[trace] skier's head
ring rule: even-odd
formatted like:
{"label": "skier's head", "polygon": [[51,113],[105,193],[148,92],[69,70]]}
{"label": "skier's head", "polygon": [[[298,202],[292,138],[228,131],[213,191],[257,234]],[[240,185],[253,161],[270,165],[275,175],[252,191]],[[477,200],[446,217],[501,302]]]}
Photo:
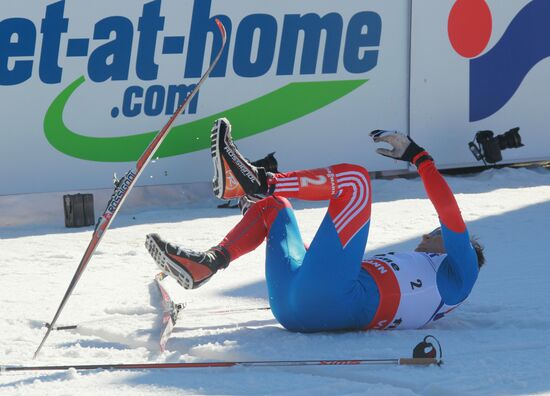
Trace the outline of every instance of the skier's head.
{"label": "skier's head", "polygon": [[484,251],[484,247],[481,245],[476,237],[472,237],[471,236],[470,241],[476,253],[476,254],[478,261],[478,267],[481,268],[485,263]]}
{"label": "skier's head", "polygon": [[[446,253],[444,242],[441,231],[441,226],[428,233],[423,235],[422,239],[418,245],[415,250],[416,252],[437,253]],[[472,237],[470,241],[476,253],[479,269],[485,264],[484,250],[483,246],[480,244],[476,238]]]}

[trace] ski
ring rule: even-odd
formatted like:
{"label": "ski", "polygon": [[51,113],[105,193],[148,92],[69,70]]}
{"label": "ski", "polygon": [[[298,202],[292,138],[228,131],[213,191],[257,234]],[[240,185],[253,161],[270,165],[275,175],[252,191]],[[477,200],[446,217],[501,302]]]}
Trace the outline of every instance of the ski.
{"label": "ski", "polygon": [[163,284],[162,285],[162,280],[166,278],[167,274],[160,272],[155,277],[155,282],[161,294],[163,309],[163,314],[160,334],[159,343],[161,352],[165,351],[166,344],[178,319],[180,311],[185,308],[185,304],[181,303],[174,303]]}
{"label": "ski", "polygon": [[102,238],[112,222],[129,193],[146,166],[150,162],[158,148],[170,131],[175,120],[181,114],[188,104],[195,96],[218,62],[223,52],[226,42],[226,33],[225,26],[217,19],[215,20],[220,32],[222,40],[221,46],[215,58],[205,73],[198,82],[193,90],[179,106],[163,128],[156,135],[138,160],[135,169],[128,171],[125,176],[115,182],[115,189],[102,216],[98,220],[95,227],[92,238],[82,258],[59,306],[41,342],[35,352],[33,359],[37,357],[49,335],[53,329],[59,316]]}
{"label": "ski", "polygon": [[[218,315],[226,315],[244,313],[255,311],[268,311],[272,308],[265,306],[267,307],[256,307],[234,308],[221,309],[207,310],[195,308],[193,309],[188,309],[186,303],[179,303],[175,305],[177,305],[179,310],[178,315],[180,314],[183,309],[185,309],[185,312],[194,313],[200,313],[200,316],[207,315],[207,316]],[[53,330],[61,331],[64,330],[74,330],[79,328],[79,325],[73,324],[69,325],[59,326],[52,329]],[[45,322],[44,327],[48,327],[51,325]]]}

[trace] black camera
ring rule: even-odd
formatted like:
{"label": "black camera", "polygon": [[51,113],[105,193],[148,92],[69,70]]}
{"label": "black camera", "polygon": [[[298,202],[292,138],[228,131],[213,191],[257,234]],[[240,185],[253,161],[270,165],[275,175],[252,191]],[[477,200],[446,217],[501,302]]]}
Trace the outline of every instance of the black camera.
{"label": "black camera", "polygon": [[493,131],[488,130],[476,132],[474,141],[469,142],[469,147],[476,160],[483,160],[484,163],[495,163],[502,160],[502,155],[500,151],[511,148],[518,148],[524,146],[521,141],[521,137],[519,134],[519,127],[515,127],[500,135],[494,136]]}

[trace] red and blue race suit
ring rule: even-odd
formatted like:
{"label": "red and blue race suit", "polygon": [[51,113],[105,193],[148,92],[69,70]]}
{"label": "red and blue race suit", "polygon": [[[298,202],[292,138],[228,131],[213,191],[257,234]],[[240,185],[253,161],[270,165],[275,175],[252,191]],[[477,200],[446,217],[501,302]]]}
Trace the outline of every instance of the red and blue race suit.
{"label": "red and blue race suit", "polygon": [[[221,244],[229,251],[232,260],[255,249],[266,239],[266,278],[270,304],[273,314],[284,327],[292,331],[309,332],[350,329],[394,329],[418,328],[441,318],[464,300],[469,294],[477,278],[478,270],[477,258],[454,196],[432,161],[422,162],[418,170],[428,195],[439,216],[446,254],[435,254],[414,252],[363,257],[368,237],[371,209],[371,186],[368,171],[359,165],[339,164],[326,168],[277,174],[269,181],[274,187],[273,195],[258,202],[247,211],[244,218],[226,237]],[[328,210],[310,246],[305,248],[293,210],[287,198],[310,200],[329,200]]]}

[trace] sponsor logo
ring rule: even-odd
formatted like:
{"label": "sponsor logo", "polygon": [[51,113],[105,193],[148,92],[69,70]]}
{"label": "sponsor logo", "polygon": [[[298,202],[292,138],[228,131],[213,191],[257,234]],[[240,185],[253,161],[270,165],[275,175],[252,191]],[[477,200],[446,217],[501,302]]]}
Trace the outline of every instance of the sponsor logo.
{"label": "sponsor logo", "polygon": [[240,186],[233,173],[228,169],[226,169],[227,190],[229,191],[233,191],[238,189]]}
{"label": "sponsor logo", "polygon": [[550,17],[550,0],[533,0],[520,10],[510,23],[502,36],[493,47],[482,54],[488,43],[492,33],[492,16],[491,11],[485,0],[457,0],[449,14],[448,29],[450,42],[456,52],[470,61],[470,122],[478,121],[489,117],[501,110],[514,95],[526,76],[535,65],[550,56],[550,25],[547,21]]}
{"label": "sponsor logo", "polygon": [[224,148],[224,150],[232,160],[235,165],[236,165],[243,175],[247,177],[253,184],[259,184],[258,178],[256,176],[238,157],[232,149],[231,149],[226,145]]}
{"label": "sponsor logo", "polygon": [[109,202],[107,207],[106,212],[112,215],[114,214],[117,208],[128,191],[130,187],[136,176],[136,175],[133,171],[129,171],[119,182]]}
{"label": "sponsor logo", "polygon": [[[346,95],[367,81],[363,75],[377,66],[382,26],[381,16],[374,11],[361,11],[346,18],[338,12],[273,15],[266,13],[249,14],[238,18],[212,12],[212,0],[196,0],[192,2],[191,21],[188,26],[178,27],[182,33],[175,33],[169,25],[181,22],[162,13],[162,0],[140,3],[141,15],[135,20],[119,15],[106,17],[92,24],[91,37],[73,36],[71,27],[78,23],[66,15],[66,0],[48,4],[39,25],[21,16],[0,20],[0,85],[8,86],[19,85],[34,77],[44,84],[62,84],[66,67],[76,60],[85,61],[86,73],[63,90],[50,106],[44,120],[44,128],[47,139],[56,149],[74,157],[98,161],[130,161],[139,157],[156,131],[136,135],[125,132],[122,137],[98,138],[81,135],[68,129],[63,122],[62,113],[73,93],[83,84],[111,84],[115,82],[140,81],[123,89],[122,97],[105,99],[115,101],[107,116],[112,118],[145,116],[154,117],[173,113],[191,90],[221,43],[214,19],[219,18],[227,29],[229,43],[210,78],[257,79],[267,76],[318,76],[342,73],[364,77],[357,80],[292,83],[245,104],[222,112],[255,115],[261,110],[271,114],[274,107],[280,110],[256,127],[245,126],[240,137],[253,135],[289,122],[317,110]],[[169,149],[170,141],[164,143],[165,151],[159,152],[159,156],[176,155],[205,148],[203,141],[193,144],[194,136],[183,137],[188,128],[184,128],[176,139],[178,149]],[[166,63],[183,65],[180,78],[187,83],[166,85],[154,84]],[[201,113],[198,94],[190,103],[187,112],[193,114]],[[194,127],[210,124],[216,115],[199,119]],[[297,94],[301,101],[287,99]]]}
{"label": "sponsor logo", "polygon": [[380,262],[374,261],[366,261],[364,263],[373,267],[381,274],[383,274],[387,273],[387,271],[385,267]]}
{"label": "sponsor logo", "polygon": [[340,360],[338,361],[321,361],[320,364],[323,365],[359,365],[361,362],[357,360]]}

